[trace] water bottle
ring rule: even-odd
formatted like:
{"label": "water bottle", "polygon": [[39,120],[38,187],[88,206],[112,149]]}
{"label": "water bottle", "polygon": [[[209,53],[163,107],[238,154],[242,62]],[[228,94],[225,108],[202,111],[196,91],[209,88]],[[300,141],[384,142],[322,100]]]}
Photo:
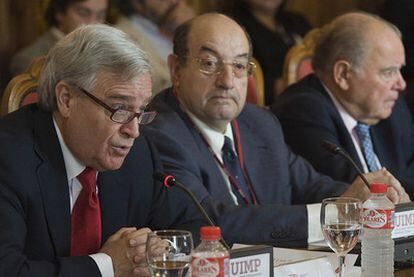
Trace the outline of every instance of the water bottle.
{"label": "water bottle", "polygon": [[366,277],[383,277],[394,276],[394,242],[391,237],[391,233],[394,226],[394,217],[395,205],[386,197],[387,189],[387,184],[373,183],[371,186],[371,196],[363,203],[363,235],[361,240],[362,244],[362,258],[361,262],[362,268],[362,272],[361,276]]}
{"label": "water bottle", "polygon": [[229,277],[229,251],[220,242],[221,232],[219,227],[205,226],[200,229],[201,242],[198,247],[193,250],[192,255],[192,276],[203,277]]}

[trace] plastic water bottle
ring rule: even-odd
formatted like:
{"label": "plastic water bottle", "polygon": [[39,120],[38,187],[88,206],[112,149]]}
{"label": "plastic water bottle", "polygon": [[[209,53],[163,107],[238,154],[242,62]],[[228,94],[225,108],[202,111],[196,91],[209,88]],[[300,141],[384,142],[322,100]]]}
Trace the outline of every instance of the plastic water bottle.
{"label": "plastic water bottle", "polygon": [[386,197],[387,189],[387,184],[373,183],[371,186],[371,195],[367,201],[363,205],[363,226],[362,247],[362,272],[361,276],[366,277],[370,276],[377,277],[383,277],[394,276],[394,242],[391,237],[391,233],[394,226],[394,217],[395,205]]}
{"label": "plastic water bottle", "polygon": [[203,277],[229,277],[229,251],[220,242],[221,232],[219,227],[204,226],[200,228],[201,241],[202,241],[198,247],[193,250],[192,255],[192,276]]}

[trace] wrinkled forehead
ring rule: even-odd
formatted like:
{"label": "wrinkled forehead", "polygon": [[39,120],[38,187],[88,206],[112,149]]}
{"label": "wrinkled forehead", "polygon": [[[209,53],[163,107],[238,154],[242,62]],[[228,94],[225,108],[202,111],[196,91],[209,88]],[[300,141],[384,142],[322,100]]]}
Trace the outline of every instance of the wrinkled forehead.
{"label": "wrinkled forehead", "polygon": [[195,56],[207,51],[211,52],[216,55],[224,59],[229,59],[240,56],[248,56],[250,50],[248,40],[242,28],[232,20],[223,16],[216,15],[214,16],[205,17],[195,21],[192,25],[189,36],[188,43],[189,54]]}

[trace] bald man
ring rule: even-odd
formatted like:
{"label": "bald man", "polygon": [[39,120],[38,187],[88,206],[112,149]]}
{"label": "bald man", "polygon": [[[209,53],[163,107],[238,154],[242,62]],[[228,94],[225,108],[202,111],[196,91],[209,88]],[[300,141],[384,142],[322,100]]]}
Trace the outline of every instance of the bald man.
{"label": "bald man", "polygon": [[361,13],[350,13],[337,18],[322,30],[322,34],[316,46],[313,62],[315,73],[287,89],[272,108],[282,123],[287,142],[297,154],[302,155],[311,162],[316,169],[338,180],[349,182],[357,176],[356,170],[346,161],[325,151],[320,142],[325,139],[339,145],[346,150],[364,172],[373,172],[385,167],[399,180],[410,195],[414,194],[414,128],[411,116],[402,97],[398,94],[407,86],[399,70],[405,65],[405,55],[400,33],[397,28],[384,20],[369,14]]}
{"label": "bald man", "polygon": [[[173,87],[161,93],[149,104],[160,113],[153,123],[141,131],[150,136],[160,152],[165,169],[190,188],[223,229],[224,236],[229,242],[254,243],[263,243],[287,246],[299,246],[314,238],[319,226],[319,220],[311,211],[316,210],[319,215],[318,205],[305,205],[319,202],[324,198],[332,196],[351,196],[365,198],[368,191],[358,178],[352,185],[335,181],[328,177],[317,173],[307,161],[293,153],[284,143],[282,130],[276,118],[268,111],[245,103],[247,88],[247,78],[252,69],[251,56],[252,51],[249,40],[241,27],[231,19],[221,14],[205,14],[185,23],[177,29],[174,39],[174,54],[169,56],[169,65],[172,78]],[[388,171],[383,170],[366,176],[370,179],[395,183],[394,200],[398,202],[406,194]]]}

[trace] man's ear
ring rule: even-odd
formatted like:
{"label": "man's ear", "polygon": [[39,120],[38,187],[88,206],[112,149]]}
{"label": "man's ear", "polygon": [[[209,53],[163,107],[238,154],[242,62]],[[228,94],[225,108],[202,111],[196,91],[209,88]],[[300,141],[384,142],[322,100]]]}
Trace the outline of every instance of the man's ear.
{"label": "man's ear", "polygon": [[333,69],[333,74],[334,80],[337,86],[338,86],[343,90],[348,90],[350,85],[349,83],[349,79],[351,72],[351,66],[349,62],[344,60],[339,60],[334,64]]}
{"label": "man's ear", "polygon": [[55,92],[57,104],[57,109],[61,116],[65,118],[69,117],[70,113],[70,109],[73,104],[74,95],[73,90],[67,83],[63,81],[59,81],[55,87]]}
{"label": "man's ear", "polygon": [[180,67],[179,60],[177,56],[173,54],[172,54],[168,56],[168,65],[170,73],[171,80],[174,88],[178,88],[179,86],[179,81]]}

